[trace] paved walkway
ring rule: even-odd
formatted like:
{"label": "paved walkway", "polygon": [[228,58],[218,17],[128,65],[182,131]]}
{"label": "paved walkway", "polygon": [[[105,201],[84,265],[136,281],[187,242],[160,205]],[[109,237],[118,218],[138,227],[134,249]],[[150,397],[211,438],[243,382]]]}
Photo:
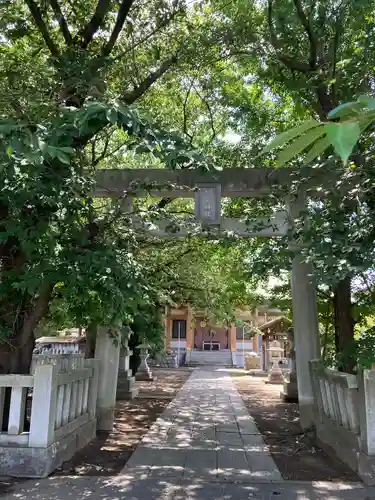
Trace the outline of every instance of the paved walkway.
{"label": "paved walkway", "polygon": [[253,420],[250,416],[239,394],[233,385],[229,376],[224,372],[194,371],[172,403],[152,427],[123,470],[124,474],[130,477],[147,478],[172,477],[176,478],[227,481],[282,480],[281,475],[266,446]]}
{"label": "paved walkway", "polygon": [[9,500],[106,500],[246,500],[337,500],[375,500],[375,490],[371,491],[357,484],[317,483],[297,483],[283,480],[260,434],[227,373],[220,370],[198,370],[193,373],[177,396],[151,428],[129,460],[120,475],[112,478],[78,477],[61,477],[23,483],[3,497]]}

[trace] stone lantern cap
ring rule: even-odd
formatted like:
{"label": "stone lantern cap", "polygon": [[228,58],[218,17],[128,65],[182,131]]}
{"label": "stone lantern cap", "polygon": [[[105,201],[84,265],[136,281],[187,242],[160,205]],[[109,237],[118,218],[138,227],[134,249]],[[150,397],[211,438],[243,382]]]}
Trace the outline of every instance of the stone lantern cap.
{"label": "stone lantern cap", "polygon": [[272,341],[268,350],[273,351],[282,351],[283,353],[284,349],[280,347],[280,342],[276,340]]}
{"label": "stone lantern cap", "polygon": [[148,349],[150,347],[149,344],[145,343],[141,343],[143,344],[138,344],[140,345],[136,346],[136,349]]}

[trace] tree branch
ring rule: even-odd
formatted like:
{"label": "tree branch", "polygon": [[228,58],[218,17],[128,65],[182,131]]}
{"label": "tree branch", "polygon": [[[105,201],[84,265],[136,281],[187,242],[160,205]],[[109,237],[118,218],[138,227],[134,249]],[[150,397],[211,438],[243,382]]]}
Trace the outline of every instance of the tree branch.
{"label": "tree branch", "polygon": [[185,9],[181,8],[173,12],[172,12],[170,16],[164,20],[156,27],[149,33],[142,38],[137,41],[129,48],[117,55],[113,58],[111,58],[111,62],[113,63],[121,59],[126,55],[137,47],[141,45],[146,42],[161,30],[166,27],[167,27],[177,14],[181,13]]}
{"label": "tree branch", "polygon": [[111,0],[98,0],[98,2],[94,13],[91,19],[87,25],[78,33],[77,38],[81,40],[81,46],[86,49],[93,38],[98,29],[101,25],[111,5]]}
{"label": "tree branch", "polygon": [[199,97],[207,108],[210,119],[210,122],[212,133],[210,141],[211,144],[214,139],[215,139],[216,135],[216,130],[215,128],[213,114],[210,106],[208,102],[198,91],[194,85],[194,89],[197,93]]}
{"label": "tree branch", "polygon": [[40,32],[47,46],[51,53],[54,57],[58,58],[60,54],[57,46],[54,42],[50,36],[47,26],[42,17],[41,12],[37,4],[32,0],[24,0],[29,9],[32,16],[35,24]]}
{"label": "tree branch", "polygon": [[108,56],[111,52],[122,30],[128,14],[135,0],[122,0],[121,4],[119,8],[115,25],[111,34],[109,40],[105,46],[103,47],[102,52],[103,56]]}
{"label": "tree branch", "polygon": [[310,51],[309,62],[311,69],[315,69],[317,64],[317,42],[316,37],[311,24],[304,11],[300,0],[293,0],[296,8],[297,14],[307,34],[309,40],[310,46]]}
{"label": "tree branch", "polygon": [[188,132],[188,125],[187,120],[188,122],[187,111],[187,107],[188,99],[190,95],[193,84],[193,82],[191,82],[185,97],[183,104],[183,134],[185,134],[189,139],[190,140],[190,144],[192,144],[193,140],[193,136]]}
{"label": "tree branch", "polygon": [[56,283],[47,281],[42,285],[38,296],[35,301],[33,308],[31,310],[30,314],[26,315],[23,323],[20,341],[21,346],[26,345],[27,341],[30,337],[30,335],[43,317],[47,310],[49,305],[51,296]]}
{"label": "tree branch", "polygon": [[195,247],[190,247],[182,252],[177,256],[175,256],[171,259],[168,261],[162,264],[152,271],[152,275],[154,275],[164,270],[165,271],[170,266],[177,262],[180,263],[181,258],[194,251],[197,249]]}
{"label": "tree branch", "polygon": [[340,42],[340,38],[342,34],[343,30],[342,31],[343,25],[343,18],[345,11],[346,7],[351,3],[349,1],[345,2],[342,2],[341,7],[337,15],[335,23],[335,31],[332,42],[332,80],[334,80],[331,86],[333,99],[335,102],[337,98],[337,94],[336,90],[337,88],[337,84],[335,81],[336,77],[337,63],[337,53],[339,46]]}
{"label": "tree branch", "polygon": [[151,73],[139,84],[132,91],[128,93],[123,95],[122,100],[127,104],[131,104],[139,98],[162,76],[169,70],[171,66],[177,62],[177,54],[175,54],[161,64],[158,69]]}
{"label": "tree branch", "polygon": [[59,5],[58,0],[50,0],[50,4],[54,12],[56,18],[58,22],[60,29],[65,41],[68,46],[72,46],[73,44],[73,39],[69,30],[69,28],[66,20],[61,10]]}
{"label": "tree branch", "polygon": [[280,52],[280,43],[276,36],[273,26],[273,0],[268,0],[268,15],[267,15],[270,32],[271,43],[276,53],[276,55],[280,62],[282,62],[288,69],[300,72],[301,73],[306,73],[311,72],[311,68],[309,64],[303,63],[299,61],[294,57],[284,54]]}

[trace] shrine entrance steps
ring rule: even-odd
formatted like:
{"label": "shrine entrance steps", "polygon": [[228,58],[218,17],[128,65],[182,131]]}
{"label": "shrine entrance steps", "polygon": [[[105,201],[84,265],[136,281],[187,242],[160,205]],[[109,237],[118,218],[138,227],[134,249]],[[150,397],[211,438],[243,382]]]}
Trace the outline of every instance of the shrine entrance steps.
{"label": "shrine entrance steps", "polygon": [[187,356],[187,363],[189,366],[204,367],[232,367],[232,354],[229,349],[215,350],[199,350],[193,349]]}

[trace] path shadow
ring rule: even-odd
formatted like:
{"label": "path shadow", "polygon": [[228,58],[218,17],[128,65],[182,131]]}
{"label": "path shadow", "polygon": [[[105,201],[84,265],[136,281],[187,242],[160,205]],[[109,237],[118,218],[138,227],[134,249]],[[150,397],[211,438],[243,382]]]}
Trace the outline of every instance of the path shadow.
{"label": "path shadow", "polygon": [[173,478],[153,479],[146,478],[142,479],[138,477],[136,481],[129,477],[120,476],[112,479],[88,477],[75,477],[53,478],[40,481],[30,481],[9,490],[2,498],[8,500],[123,500],[273,500],[371,500],[375,498],[374,490],[367,490],[359,485],[343,486],[333,483],[329,484],[325,483],[279,483],[237,484],[231,483],[225,484],[195,480],[180,481]]}

